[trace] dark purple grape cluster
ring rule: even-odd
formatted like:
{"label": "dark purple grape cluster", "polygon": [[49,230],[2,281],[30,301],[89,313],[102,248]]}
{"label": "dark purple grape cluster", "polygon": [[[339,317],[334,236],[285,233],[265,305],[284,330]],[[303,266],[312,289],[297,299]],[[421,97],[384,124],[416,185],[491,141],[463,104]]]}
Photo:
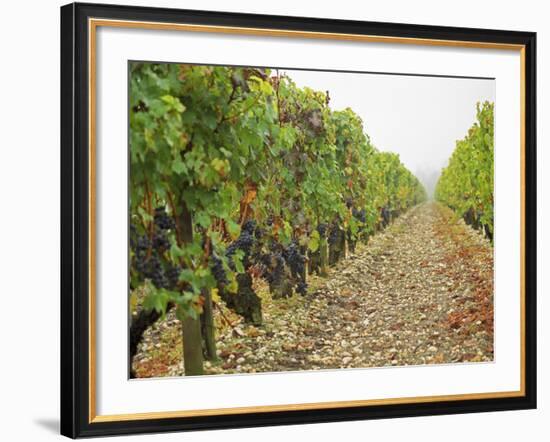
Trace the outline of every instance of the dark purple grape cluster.
{"label": "dark purple grape cluster", "polygon": [[222,260],[216,255],[212,254],[210,258],[210,268],[213,275],[216,280],[220,286],[224,286],[228,283],[227,276],[223,264]]}
{"label": "dark purple grape cluster", "polygon": [[298,245],[294,242],[287,247],[273,240],[270,245],[268,253],[263,253],[258,260],[258,264],[261,266],[262,272],[261,276],[271,285],[279,286],[287,276],[285,270],[287,266],[290,270],[292,278],[290,282],[294,281],[296,292],[301,294],[305,294],[307,290],[307,285],[304,280],[304,274],[306,259],[302,254]]}
{"label": "dark purple grape cluster", "polygon": [[385,207],[381,208],[382,223],[384,227],[388,225],[390,221],[390,217],[391,215],[390,210]]}
{"label": "dark purple grape cluster", "polygon": [[136,251],[142,253],[147,251],[151,246],[151,244],[147,235],[141,235],[143,236],[139,236],[136,242]]}
{"label": "dark purple grape cluster", "polygon": [[317,231],[322,239],[323,238],[324,238],[326,234],[327,230],[327,224],[325,223],[320,223],[317,227]]}
{"label": "dark purple grape cluster", "polygon": [[177,285],[180,272],[180,267],[175,267],[170,264],[163,263],[163,260],[156,254],[151,254],[151,256],[136,256],[136,269],[144,279],[149,279],[156,288],[174,289]]}
{"label": "dark purple grape cluster", "polygon": [[243,225],[241,231],[244,232],[245,232],[251,235],[253,234],[257,226],[257,224],[255,220],[247,220]]}
{"label": "dark purple grape cluster", "polygon": [[179,276],[181,272],[181,268],[179,266],[175,266],[171,264],[169,264],[166,269],[165,272],[166,279],[168,284],[168,288],[175,288],[178,284],[179,280]]}
{"label": "dark purple grape cluster", "polygon": [[338,225],[334,224],[330,230],[328,241],[329,244],[332,245],[336,244],[340,239],[340,229]]}
{"label": "dark purple grape cluster", "polygon": [[137,225],[132,224],[130,227],[130,246],[133,252],[132,266],[140,279],[149,279],[155,287],[160,288],[173,289],[177,286],[179,276],[181,269],[168,262],[165,258],[165,253],[170,247],[170,241],[168,237],[169,230],[173,228],[173,221],[167,214],[164,208],[156,208],[154,218],[154,229],[152,233],[148,232],[139,233]]}
{"label": "dark purple grape cluster", "polygon": [[153,235],[152,245],[154,249],[159,250],[157,251],[163,252],[169,249],[170,247],[170,242],[167,236],[165,231],[156,231]]}
{"label": "dark purple grape cluster", "polygon": [[358,210],[354,208],[352,211],[352,214],[355,219],[362,223],[366,223],[366,211],[364,208],[359,210]]}
{"label": "dark purple grape cluster", "polygon": [[227,256],[233,256],[237,250],[242,250],[245,254],[249,253],[254,241],[254,240],[251,234],[243,231],[237,239],[237,240],[230,244],[227,249]]}
{"label": "dark purple grape cluster", "polygon": [[284,250],[284,257],[291,270],[293,276],[301,275],[304,269],[305,258],[300,252],[299,247],[295,243],[291,243],[289,247]]}
{"label": "dark purple grape cluster", "polygon": [[285,261],[281,252],[273,252],[270,254],[265,254],[262,260],[264,267],[263,277],[270,285],[279,283],[284,276]]}
{"label": "dark purple grape cluster", "polygon": [[254,232],[254,236],[257,241],[261,241],[264,237],[266,233],[264,228],[257,226]]}
{"label": "dark purple grape cluster", "polygon": [[149,255],[147,250],[140,252],[136,250],[133,252],[135,253],[133,263],[136,270],[142,279],[149,279],[158,288],[168,288],[167,280],[166,280],[163,267],[161,261],[156,253],[151,252]]}
{"label": "dark purple grape cluster", "polygon": [[285,249],[284,253],[284,257],[291,271],[292,277],[298,279],[298,283],[296,289],[297,293],[305,294],[307,289],[307,285],[303,279],[304,276],[306,259],[304,255],[302,255],[299,248],[297,244],[293,242]]}
{"label": "dark purple grape cluster", "polygon": [[307,288],[308,286],[306,282],[302,281],[300,281],[296,286],[296,292],[303,296],[307,294]]}
{"label": "dark purple grape cluster", "polygon": [[158,256],[154,253],[147,261],[145,270],[144,275],[146,278],[150,279],[153,284],[158,288],[167,288],[168,283],[167,282],[162,264]]}
{"label": "dark purple grape cluster", "polygon": [[[246,229],[244,225],[237,240],[229,245],[226,251],[226,255],[229,259],[233,257],[237,250],[240,250],[244,252],[243,260],[242,261],[245,268],[247,268],[249,264],[249,258],[252,248],[254,244],[254,238],[253,234],[254,228],[253,226],[251,231],[250,224],[246,227]],[[234,269],[234,265],[231,259],[230,261],[230,265],[233,271]]]}
{"label": "dark purple grape cluster", "polygon": [[148,258],[147,260],[148,251],[151,247],[151,243],[147,235],[141,235],[139,234],[135,225],[132,225],[130,231],[130,244],[131,248],[134,253],[133,263],[138,273],[142,274],[146,272],[148,267]]}
{"label": "dark purple grape cluster", "polygon": [[169,230],[174,228],[174,221],[167,213],[164,207],[156,207],[154,215],[154,223],[156,227],[160,230],[164,231]]}

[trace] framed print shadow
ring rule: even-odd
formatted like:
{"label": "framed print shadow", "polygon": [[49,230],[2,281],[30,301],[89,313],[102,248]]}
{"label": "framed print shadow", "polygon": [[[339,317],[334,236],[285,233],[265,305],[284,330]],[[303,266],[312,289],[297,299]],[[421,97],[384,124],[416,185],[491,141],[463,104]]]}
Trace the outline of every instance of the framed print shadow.
{"label": "framed print shadow", "polygon": [[61,8],[61,434],[74,437],[275,425],[536,408],[536,34],[524,32],[72,3]]}

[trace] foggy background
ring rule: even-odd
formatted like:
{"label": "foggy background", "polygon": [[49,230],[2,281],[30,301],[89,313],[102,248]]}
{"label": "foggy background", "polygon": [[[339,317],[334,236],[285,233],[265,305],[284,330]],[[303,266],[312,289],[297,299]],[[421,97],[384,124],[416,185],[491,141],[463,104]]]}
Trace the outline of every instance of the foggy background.
{"label": "foggy background", "polygon": [[341,110],[349,107],[362,118],[365,132],[370,136],[372,144],[380,150],[398,153],[403,164],[420,179],[431,197],[442,168],[446,166],[449,158],[455,147],[456,140],[463,139],[476,119],[476,102],[495,101],[495,81],[488,79],[477,79],[422,77],[377,74],[280,70],[296,82],[299,87],[307,86],[315,90],[329,91],[331,110]]}

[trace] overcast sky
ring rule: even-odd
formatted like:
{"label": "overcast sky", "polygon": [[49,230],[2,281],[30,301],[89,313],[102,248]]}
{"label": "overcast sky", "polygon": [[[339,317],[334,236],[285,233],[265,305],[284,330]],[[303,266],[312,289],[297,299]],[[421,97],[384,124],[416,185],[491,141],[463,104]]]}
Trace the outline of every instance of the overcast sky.
{"label": "overcast sky", "polygon": [[398,153],[402,162],[423,181],[430,192],[454,149],[456,140],[463,138],[475,120],[477,102],[487,100],[495,102],[495,80],[404,76],[394,75],[344,73],[284,70],[299,86],[307,86],[316,90],[329,91],[331,109],[340,110],[349,107],[362,118],[365,131],[379,150]]}

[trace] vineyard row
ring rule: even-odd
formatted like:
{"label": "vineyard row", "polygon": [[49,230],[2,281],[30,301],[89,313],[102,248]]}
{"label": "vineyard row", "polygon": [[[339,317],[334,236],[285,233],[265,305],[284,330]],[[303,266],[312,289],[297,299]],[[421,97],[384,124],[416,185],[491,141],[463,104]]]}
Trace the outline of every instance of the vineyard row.
{"label": "vineyard row", "polygon": [[364,241],[405,210],[425,200],[425,190],[416,177],[404,167],[396,154],[378,151],[365,133],[361,119],[350,109],[331,111],[329,93],[298,87],[288,76],[266,69],[217,67],[176,64],[131,63],[130,68],[130,209],[131,213],[130,252],[130,306],[134,311],[139,293],[144,294],[142,309],[131,320],[131,355],[135,354],[138,343],[146,327],[173,307],[183,325],[185,374],[201,374],[203,358],[216,359],[213,311],[220,298],[248,321],[257,324],[262,322],[261,303],[252,286],[253,278],[264,278],[274,298],[307,293],[307,275],[313,273],[326,276],[328,268],[354,250],[357,241]]}

